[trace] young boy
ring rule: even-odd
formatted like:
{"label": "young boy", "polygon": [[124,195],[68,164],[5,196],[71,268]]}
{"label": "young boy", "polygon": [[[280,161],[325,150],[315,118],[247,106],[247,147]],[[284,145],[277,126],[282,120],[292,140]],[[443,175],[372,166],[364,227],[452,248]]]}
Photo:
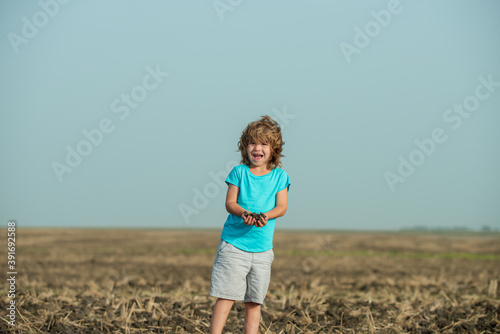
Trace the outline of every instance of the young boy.
{"label": "young boy", "polygon": [[[258,333],[261,314],[260,308],[266,295],[270,279],[271,265],[274,259],[273,246],[273,235],[277,218],[285,214],[288,202],[289,178],[286,172],[280,169],[283,144],[280,125],[268,116],[263,116],[260,120],[250,123],[243,132],[238,145],[242,158],[241,165],[234,167],[226,179],[228,186],[225,206],[229,214],[223,228],[212,271],[211,289],[210,295],[218,298],[215,304],[209,333],[221,333],[230,310],[235,300],[243,300],[245,304],[245,334]],[[248,214],[247,210],[257,213],[263,212],[264,216],[257,220]]]}

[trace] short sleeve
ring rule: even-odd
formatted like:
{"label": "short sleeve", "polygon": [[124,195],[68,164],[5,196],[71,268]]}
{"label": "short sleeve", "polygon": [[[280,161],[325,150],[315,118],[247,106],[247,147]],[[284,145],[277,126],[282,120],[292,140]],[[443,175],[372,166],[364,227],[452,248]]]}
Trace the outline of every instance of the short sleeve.
{"label": "short sleeve", "polygon": [[290,182],[288,174],[284,171],[283,170],[281,177],[280,175],[278,191],[284,190],[286,187],[288,192],[290,187]]}
{"label": "short sleeve", "polygon": [[238,171],[236,167],[233,167],[233,168],[229,174],[228,175],[225,181],[227,185],[232,184],[238,187],[238,188],[242,188],[240,187],[241,181],[241,177],[239,172],[238,174]]}

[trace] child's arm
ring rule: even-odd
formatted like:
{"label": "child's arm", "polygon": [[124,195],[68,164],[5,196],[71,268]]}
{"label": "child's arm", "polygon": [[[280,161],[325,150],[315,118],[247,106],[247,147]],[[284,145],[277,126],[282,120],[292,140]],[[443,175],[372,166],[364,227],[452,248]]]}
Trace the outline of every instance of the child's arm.
{"label": "child's arm", "polygon": [[277,218],[282,216],[286,213],[287,209],[288,199],[288,189],[286,188],[277,193],[276,198],[276,206],[271,210],[265,213],[266,217],[260,222],[255,222],[255,226],[260,227],[262,227],[266,225],[268,220],[271,219]]}
{"label": "child's arm", "polygon": [[243,213],[248,211],[244,209],[238,204],[237,205],[237,200],[239,192],[239,188],[233,184],[229,184],[229,185],[226,197],[226,210],[230,213],[239,216],[243,218],[243,223],[247,225],[256,225],[256,220],[252,217],[249,216],[243,217]]}
{"label": "child's arm", "polygon": [[286,213],[287,209],[288,199],[288,189],[286,188],[277,193],[276,196],[276,206],[271,210],[266,213],[267,219],[272,219],[277,218],[282,216]]}
{"label": "child's arm", "polygon": [[239,188],[233,184],[229,184],[229,185],[226,197],[226,201],[225,205],[227,212],[228,212],[234,215],[239,216],[241,217],[246,210],[242,208],[238,203],[237,205],[237,200],[239,192]]}
{"label": "child's arm", "polygon": [[[244,223],[248,225],[255,225],[259,227],[265,226],[267,224],[267,220],[272,219],[283,216],[287,212],[288,196],[288,189],[286,188],[277,193],[276,198],[276,206],[271,210],[265,213],[266,217],[263,222],[259,223],[253,218],[249,217],[243,218]],[[242,217],[243,213],[247,211],[238,204],[237,205],[237,200],[239,192],[239,188],[233,184],[229,184],[229,185],[226,197],[226,202],[225,204],[227,212],[238,216]]]}

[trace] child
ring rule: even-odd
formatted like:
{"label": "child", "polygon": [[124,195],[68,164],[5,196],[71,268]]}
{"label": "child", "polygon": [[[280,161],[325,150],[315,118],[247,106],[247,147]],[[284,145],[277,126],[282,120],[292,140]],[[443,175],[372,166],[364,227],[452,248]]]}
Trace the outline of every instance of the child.
{"label": "child", "polygon": [[[258,333],[261,314],[260,308],[266,295],[270,278],[271,265],[274,258],[273,247],[273,235],[277,217],[283,216],[287,210],[289,183],[288,173],[280,169],[283,143],[279,124],[268,116],[263,116],[260,120],[250,123],[243,132],[238,145],[242,158],[241,164],[233,168],[226,180],[228,187],[225,206],[229,214],[223,228],[212,271],[211,289],[210,295],[218,298],[215,304],[209,333],[221,333],[230,310],[235,300],[243,300],[245,304],[245,334]],[[262,212],[265,216],[258,220],[249,215],[247,210],[258,213]]]}

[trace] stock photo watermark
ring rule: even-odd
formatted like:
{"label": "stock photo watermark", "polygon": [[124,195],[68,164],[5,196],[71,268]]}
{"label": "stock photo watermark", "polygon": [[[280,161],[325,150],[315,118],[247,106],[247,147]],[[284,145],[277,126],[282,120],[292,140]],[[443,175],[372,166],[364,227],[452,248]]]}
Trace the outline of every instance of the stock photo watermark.
{"label": "stock photo watermark", "polygon": [[[95,148],[102,144],[106,136],[115,131],[116,125],[111,118],[104,117],[100,120],[95,128],[90,129],[84,129],[81,131],[83,138],[75,146],[65,145],[66,154],[64,162],[53,161],[51,166],[56,176],[60,183],[64,182],[63,175],[71,173],[83,162],[84,158],[89,156]],[[112,113],[117,114],[117,117],[122,121],[129,117],[130,111],[138,108],[141,102],[147,98],[148,94],[158,88],[165,78],[169,76],[169,72],[163,72],[157,64],[155,69],[149,66],[145,68],[147,74],[145,74],[140,85],[134,86],[129,93],[122,93],[120,97],[115,99],[111,103],[110,108]]]}
{"label": "stock photo watermark", "polygon": [[196,187],[193,189],[194,195],[191,202],[192,206],[184,203],[179,203],[178,208],[186,224],[191,224],[191,215],[199,215],[201,211],[207,207],[212,199],[218,196],[222,190],[226,187],[225,180],[232,169],[239,164],[238,162],[233,160],[228,162],[226,165],[226,169],[215,173],[210,170],[209,175],[213,182],[208,182],[202,187],[203,191]]}
{"label": "stock photo watermark", "polygon": [[351,43],[345,42],[344,41],[339,44],[340,49],[347,63],[351,63],[353,54],[359,55],[363,49],[365,49],[375,39],[380,35],[382,31],[390,25],[394,17],[402,12],[404,8],[399,0],[389,0],[386,5],[386,9],[376,10],[370,10],[371,19],[365,23],[363,27],[355,26],[354,29],[355,34]]}
{"label": "stock photo watermark", "polygon": [[16,221],[9,221],[7,225],[7,275],[8,289],[7,294],[8,300],[6,311],[6,317],[10,320],[6,322],[12,327],[15,327],[16,315],[16,277],[17,273],[16,264]]}
{"label": "stock photo watermark", "polygon": [[21,18],[22,26],[19,34],[11,31],[6,35],[15,54],[19,52],[19,47],[24,44],[28,44],[30,40],[36,37],[41,29],[45,27],[60,11],[62,6],[70,2],[70,0],[41,0],[37,3],[41,10],[36,11],[30,18],[24,16]]}
{"label": "stock photo watermark", "polygon": [[[402,155],[398,155],[398,165],[395,172],[387,171],[384,173],[384,177],[392,193],[396,191],[396,184],[403,183],[431,156],[436,152],[438,145],[444,143],[448,138],[446,130],[441,127],[437,127],[432,130],[427,138],[413,140],[416,148],[409,153],[406,157]],[[465,97],[461,103],[454,103],[452,107],[444,111],[442,117],[443,121],[449,125],[454,131],[459,129],[462,125],[464,120],[469,118],[480,106],[481,102],[487,100],[495,92],[497,87],[500,87],[500,81],[494,81],[490,73],[487,77],[479,76],[478,78],[479,84],[474,88],[474,93]]]}
{"label": "stock photo watermark", "polygon": [[232,12],[239,6],[240,6],[243,1],[244,0],[216,0],[212,2],[212,4],[218,16],[221,21],[224,21],[224,17],[228,12]]}
{"label": "stock photo watermark", "polygon": [[[215,173],[210,170],[209,175],[212,181],[208,182],[202,187],[203,191],[196,187],[192,189],[194,195],[189,204],[181,203],[178,206],[179,211],[186,225],[191,223],[191,216],[195,215],[196,216],[200,214],[203,209],[207,208],[210,203],[210,199],[216,198],[227,186],[225,180],[232,169],[239,164],[237,161],[232,160],[227,163],[225,169]],[[283,130],[297,115],[287,113],[287,107],[285,106],[280,110],[274,107],[272,111],[277,120]]]}

